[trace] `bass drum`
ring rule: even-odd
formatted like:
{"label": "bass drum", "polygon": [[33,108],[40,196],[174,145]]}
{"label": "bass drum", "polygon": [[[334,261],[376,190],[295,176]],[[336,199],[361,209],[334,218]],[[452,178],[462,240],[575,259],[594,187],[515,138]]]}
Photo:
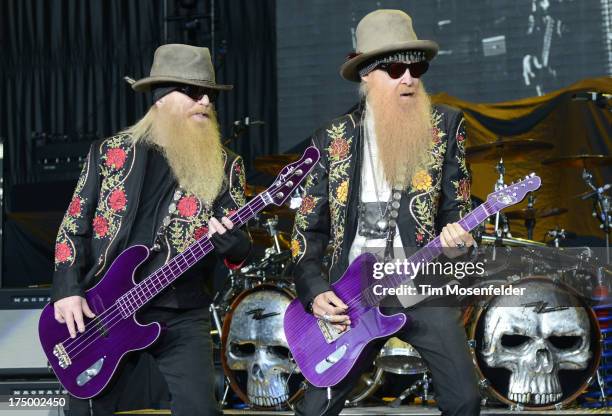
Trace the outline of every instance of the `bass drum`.
{"label": "bass drum", "polygon": [[481,388],[486,390],[487,396],[508,405],[514,409],[539,410],[563,408],[573,402],[594,379],[601,356],[601,332],[594,312],[574,290],[545,276],[531,276],[513,283],[513,288],[524,289],[521,295],[492,296],[477,306],[465,308],[464,317],[470,348],[477,371]]}
{"label": "bass drum", "polygon": [[221,360],[224,372],[234,393],[245,403],[252,407],[263,409],[291,407],[303,393],[302,387],[304,379],[291,356],[284,333],[283,322],[286,308],[295,297],[294,293],[288,288],[273,284],[263,284],[240,293],[232,303],[223,323],[222,333]]}

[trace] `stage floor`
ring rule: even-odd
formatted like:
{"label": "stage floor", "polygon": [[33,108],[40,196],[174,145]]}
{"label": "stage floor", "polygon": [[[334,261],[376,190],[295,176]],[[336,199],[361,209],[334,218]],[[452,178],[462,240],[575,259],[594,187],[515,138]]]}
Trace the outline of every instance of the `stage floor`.
{"label": "stage floor", "polygon": [[[372,407],[357,407],[344,409],[341,414],[347,416],[370,416],[374,415],[381,416],[385,415],[404,416],[420,416],[441,415],[437,409],[419,406],[401,406],[397,408],[393,408],[382,406],[374,406]],[[481,412],[482,416],[511,415],[584,415],[597,414],[612,415],[612,407],[604,409],[574,409],[542,411],[513,411],[502,408],[483,408]],[[224,409],[223,414],[228,415],[278,416],[289,416],[295,414],[291,411],[267,411],[245,410]],[[124,412],[116,413],[123,415],[162,415],[167,416],[171,414],[169,410],[139,410],[141,411]]]}

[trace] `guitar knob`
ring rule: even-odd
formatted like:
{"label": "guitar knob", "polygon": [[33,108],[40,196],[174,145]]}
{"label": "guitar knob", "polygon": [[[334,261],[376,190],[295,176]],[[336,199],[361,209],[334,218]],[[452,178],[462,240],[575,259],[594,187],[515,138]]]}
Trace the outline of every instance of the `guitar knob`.
{"label": "guitar knob", "polygon": [[307,158],[305,161],[306,164],[309,165],[313,163],[311,162],[313,162],[311,158]]}
{"label": "guitar knob", "polygon": [[276,194],[277,197],[282,198],[286,195],[285,194],[281,192],[280,192]]}
{"label": "guitar knob", "polygon": [[300,169],[299,169],[295,171],[295,174],[299,176],[301,176],[303,173],[304,172]]}
{"label": "guitar knob", "polygon": [[288,181],[285,186],[290,187],[291,187],[295,184],[291,181]]}

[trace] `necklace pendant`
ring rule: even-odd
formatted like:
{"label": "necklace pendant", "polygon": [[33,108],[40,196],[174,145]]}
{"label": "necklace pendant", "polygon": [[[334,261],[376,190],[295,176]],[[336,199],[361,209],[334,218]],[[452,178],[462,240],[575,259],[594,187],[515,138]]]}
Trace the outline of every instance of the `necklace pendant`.
{"label": "necklace pendant", "polygon": [[384,219],[380,219],[382,220],[378,220],[377,223],[376,223],[379,230],[380,231],[386,231],[388,227],[388,221]]}

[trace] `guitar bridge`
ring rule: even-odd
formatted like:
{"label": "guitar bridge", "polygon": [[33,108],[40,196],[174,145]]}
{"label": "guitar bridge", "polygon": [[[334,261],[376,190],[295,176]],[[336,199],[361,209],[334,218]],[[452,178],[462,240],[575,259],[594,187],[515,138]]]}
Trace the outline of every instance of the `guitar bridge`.
{"label": "guitar bridge", "polygon": [[72,364],[71,360],[62,343],[59,343],[54,346],[53,350],[53,354],[58,358],[58,362],[59,366],[63,369],[65,369],[70,365]]}
{"label": "guitar bridge", "polygon": [[339,333],[337,329],[330,323],[324,320],[318,319],[317,323],[327,343],[331,343],[350,330],[350,326],[344,331]]}

